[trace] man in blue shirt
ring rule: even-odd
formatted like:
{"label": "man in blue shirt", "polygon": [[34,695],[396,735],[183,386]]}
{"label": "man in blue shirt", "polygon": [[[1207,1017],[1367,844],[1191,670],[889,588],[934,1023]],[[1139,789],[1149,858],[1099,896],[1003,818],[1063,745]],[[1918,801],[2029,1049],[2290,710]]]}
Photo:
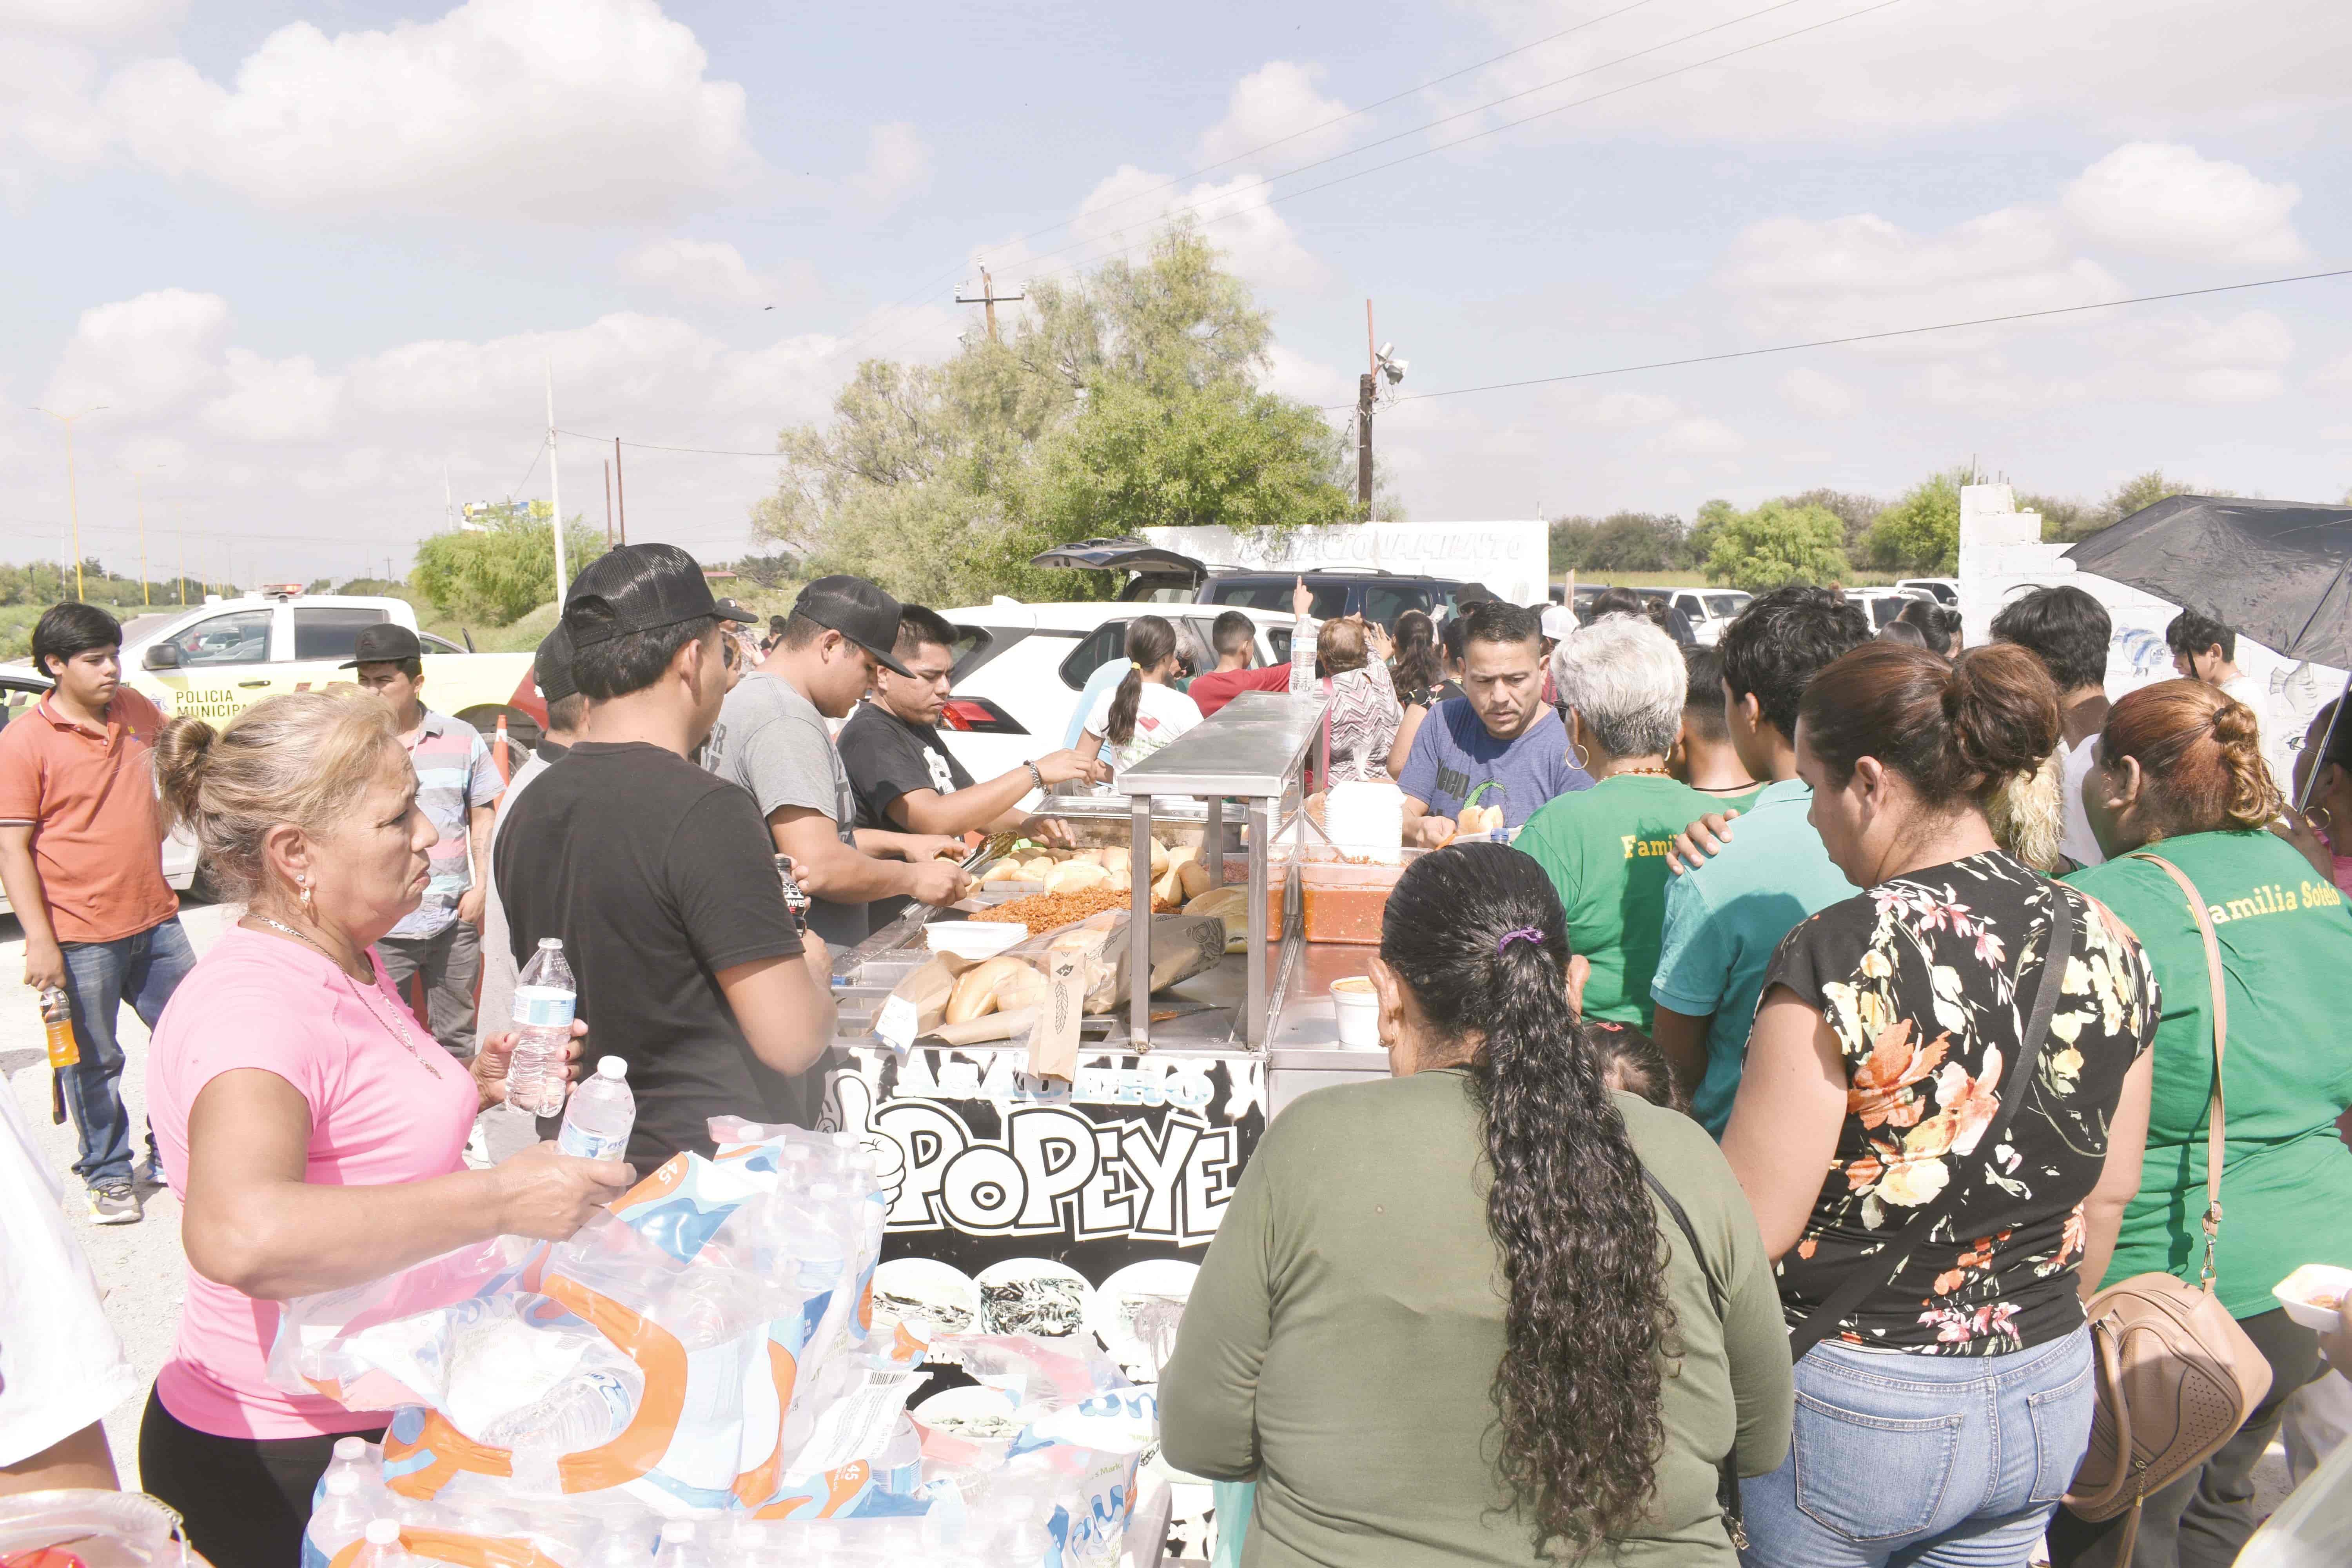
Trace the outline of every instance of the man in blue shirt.
{"label": "man in blue shirt", "polygon": [[1503,827],[1515,831],[1554,796],[1592,787],[1592,779],[1570,758],[1568,736],[1558,713],[1545,702],[1540,622],[1535,611],[1489,598],[1463,615],[1463,696],[1440,701],[1420,726],[1398,783],[1404,795],[1406,843],[1439,846],[1455,834],[1459,814],[1466,805],[1501,808]]}
{"label": "man in blue shirt", "polygon": [[1720,644],[1727,724],[1736,751],[1751,777],[1769,781],[1749,809],[1722,832],[1720,852],[1675,879],[1667,889],[1659,963],[1653,975],[1654,1037],[1693,1100],[1692,1114],[1719,1138],[1728,1120],[1766,969],[1781,939],[1807,916],[1857,891],[1831,861],[1809,818],[1811,790],[1795,773],[1794,732],[1800,699],[1814,673],[1873,635],[1865,616],[1836,591],[1790,585],[1758,597],[1723,634]]}

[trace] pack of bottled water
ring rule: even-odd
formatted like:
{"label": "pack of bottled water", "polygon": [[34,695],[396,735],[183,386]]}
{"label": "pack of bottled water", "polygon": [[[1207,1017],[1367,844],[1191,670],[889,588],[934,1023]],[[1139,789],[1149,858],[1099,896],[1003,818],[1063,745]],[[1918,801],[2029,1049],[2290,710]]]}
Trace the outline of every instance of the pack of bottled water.
{"label": "pack of bottled water", "polygon": [[[536,1568],[740,1568],[777,1563],[953,1568],[1114,1568],[1127,1557],[1139,1459],[1157,1438],[1156,1405],[1106,1357],[1016,1335],[927,1340],[917,1324],[874,1334],[870,1285],[887,1210],[874,1159],[852,1137],[722,1121],[718,1160],[680,1154],[564,1244],[501,1237],[371,1283],[288,1302],[269,1364],[278,1386],[394,1415],[380,1448],[346,1439],[316,1496],[304,1568],[530,1563]],[[919,1421],[908,1406],[940,1363],[960,1364],[982,1383],[952,1420]]]}

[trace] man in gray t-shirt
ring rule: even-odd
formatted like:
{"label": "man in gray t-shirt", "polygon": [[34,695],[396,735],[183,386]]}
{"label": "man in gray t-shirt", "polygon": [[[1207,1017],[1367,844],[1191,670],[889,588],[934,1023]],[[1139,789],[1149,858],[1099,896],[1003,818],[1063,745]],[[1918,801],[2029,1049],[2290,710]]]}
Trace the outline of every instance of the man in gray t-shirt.
{"label": "man in gray t-shirt", "polygon": [[961,850],[961,840],[933,836],[856,830],[855,794],[826,725],[826,717],[845,717],[865,691],[879,661],[902,673],[892,656],[899,605],[869,582],[846,576],[819,579],[802,593],[781,641],[727,696],[704,752],[705,766],[751,794],[780,852],[793,856],[796,879],[814,900],[808,924],[835,950],[855,946],[868,934],[867,903],[874,899],[904,895],[934,905],[963,898],[969,880],[954,859],[937,858],[943,852]]}

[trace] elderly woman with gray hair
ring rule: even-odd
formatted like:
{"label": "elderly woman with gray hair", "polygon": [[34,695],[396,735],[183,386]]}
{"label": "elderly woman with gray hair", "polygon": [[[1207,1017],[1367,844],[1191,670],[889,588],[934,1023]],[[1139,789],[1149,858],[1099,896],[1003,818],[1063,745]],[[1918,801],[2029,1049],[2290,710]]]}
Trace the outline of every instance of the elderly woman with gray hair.
{"label": "elderly woman with gray hair", "polygon": [[1572,964],[1590,966],[1582,986],[1582,1016],[1650,1028],[1654,1008],[1650,984],[1658,960],[1668,871],[1667,851],[1682,828],[1714,807],[1711,798],[1670,777],[1665,762],[1678,733],[1685,695],[1685,665],[1676,642],[1647,620],[1628,615],[1609,615],[1559,644],[1551,658],[1555,687],[1567,712],[1571,762],[1591,774],[1594,788],[1553,798],[1527,822],[1515,843],[1546,870],[1567,913]]}

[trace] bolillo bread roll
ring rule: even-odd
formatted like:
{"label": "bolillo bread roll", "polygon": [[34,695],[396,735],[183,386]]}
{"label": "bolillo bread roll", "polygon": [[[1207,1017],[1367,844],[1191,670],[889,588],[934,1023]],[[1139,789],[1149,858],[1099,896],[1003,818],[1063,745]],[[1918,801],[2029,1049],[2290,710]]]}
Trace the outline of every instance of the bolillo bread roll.
{"label": "bolillo bread roll", "polygon": [[1087,861],[1069,861],[1055,867],[1045,879],[1046,894],[1082,891],[1109,886],[1112,880],[1110,873],[1100,865]]}
{"label": "bolillo bread roll", "polygon": [[967,1022],[998,1009],[998,987],[1020,973],[1034,973],[1021,960],[1001,955],[976,965],[957,977],[941,1021],[950,1025]]}

